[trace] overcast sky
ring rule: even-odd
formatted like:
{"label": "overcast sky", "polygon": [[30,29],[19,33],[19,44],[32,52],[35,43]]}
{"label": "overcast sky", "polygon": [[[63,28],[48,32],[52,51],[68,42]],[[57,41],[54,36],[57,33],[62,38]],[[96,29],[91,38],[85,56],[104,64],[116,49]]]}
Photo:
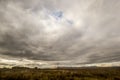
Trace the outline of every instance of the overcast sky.
{"label": "overcast sky", "polygon": [[3,66],[29,66],[48,67],[58,65],[64,65],[68,66],[79,65],[93,64],[106,63],[113,63],[120,64],[115,62],[120,62],[120,0],[0,0],[0,65]]}

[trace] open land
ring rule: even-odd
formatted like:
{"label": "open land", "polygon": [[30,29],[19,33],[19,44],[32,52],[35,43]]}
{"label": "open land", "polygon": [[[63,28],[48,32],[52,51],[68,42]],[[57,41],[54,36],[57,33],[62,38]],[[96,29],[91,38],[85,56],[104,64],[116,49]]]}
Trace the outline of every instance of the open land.
{"label": "open land", "polygon": [[64,68],[50,69],[46,69],[30,68],[15,67],[11,69],[5,68],[1,68],[0,71],[0,80],[120,80],[120,67],[101,67],[97,68],[99,67],[82,68]]}

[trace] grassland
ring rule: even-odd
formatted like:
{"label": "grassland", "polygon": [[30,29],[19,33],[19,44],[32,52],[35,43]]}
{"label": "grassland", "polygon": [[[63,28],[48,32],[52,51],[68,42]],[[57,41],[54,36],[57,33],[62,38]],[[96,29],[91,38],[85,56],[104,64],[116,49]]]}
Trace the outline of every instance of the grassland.
{"label": "grassland", "polygon": [[111,68],[107,67],[109,68],[76,68],[78,69],[74,68],[70,69],[66,68],[52,69],[41,69],[33,68],[35,69],[23,68],[14,68],[10,69],[4,68],[5,69],[0,69],[0,80],[120,80],[120,68],[118,67]]}

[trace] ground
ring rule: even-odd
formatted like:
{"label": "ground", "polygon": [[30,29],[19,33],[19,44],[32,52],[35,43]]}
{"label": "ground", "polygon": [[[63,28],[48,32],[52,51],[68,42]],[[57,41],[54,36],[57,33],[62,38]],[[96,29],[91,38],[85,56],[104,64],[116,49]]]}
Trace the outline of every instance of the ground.
{"label": "ground", "polygon": [[103,68],[99,68],[95,67],[89,68],[66,68],[50,69],[44,69],[32,68],[34,69],[26,68],[20,68],[19,67],[10,69],[4,68],[0,69],[0,80],[120,80],[120,69],[119,67],[115,67],[109,68],[111,67]]}

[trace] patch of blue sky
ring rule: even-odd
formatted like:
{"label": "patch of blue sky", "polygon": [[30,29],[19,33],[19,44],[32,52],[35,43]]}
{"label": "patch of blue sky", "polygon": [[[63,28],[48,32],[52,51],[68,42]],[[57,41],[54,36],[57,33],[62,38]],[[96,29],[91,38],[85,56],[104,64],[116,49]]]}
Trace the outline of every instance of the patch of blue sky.
{"label": "patch of blue sky", "polygon": [[61,11],[54,11],[53,10],[52,15],[56,20],[59,20],[63,18],[63,12]]}
{"label": "patch of blue sky", "polygon": [[72,25],[74,22],[71,20],[67,20],[68,23]]}
{"label": "patch of blue sky", "polygon": [[62,19],[70,25],[72,25],[74,23],[73,20],[66,19],[63,12],[59,10],[58,11],[54,11],[51,13],[51,17],[52,16],[58,21],[60,21]]}

